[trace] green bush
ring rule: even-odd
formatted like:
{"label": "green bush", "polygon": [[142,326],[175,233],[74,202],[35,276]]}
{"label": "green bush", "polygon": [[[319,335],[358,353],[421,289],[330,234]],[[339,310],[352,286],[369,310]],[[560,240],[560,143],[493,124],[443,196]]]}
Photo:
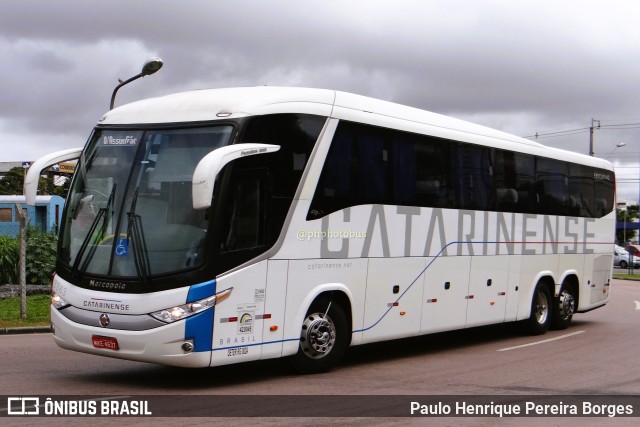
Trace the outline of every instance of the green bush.
{"label": "green bush", "polygon": [[[26,282],[33,284],[49,284],[52,274],[55,270],[57,243],[57,234],[53,232],[43,233],[34,227],[30,227],[27,232],[26,271]],[[0,285],[8,283],[11,284],[17,284],[19,280],[18,263],[19,265],[19,242],[18,238],[11,237],[0,235]]]}
{"label": "green bush", "polygon": [[10,284],[14,284],[18,282],[18,271],[19,249],[19,244],[16,238],[0,235],[0,285],[9,283]]}
{"label": "green bush", "polygon": [[38,284],[50,284],[51,276],[55,270],[57,243],[57,234],[54,232],[43,233],[34,227],[28,228],[27,239],[26,266],[27,283]]}

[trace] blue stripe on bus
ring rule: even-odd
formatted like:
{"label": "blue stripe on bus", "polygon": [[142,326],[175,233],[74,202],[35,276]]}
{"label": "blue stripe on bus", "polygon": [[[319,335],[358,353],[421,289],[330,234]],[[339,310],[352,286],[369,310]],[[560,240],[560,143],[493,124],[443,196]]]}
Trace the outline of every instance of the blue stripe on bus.
{"label": "blue stripe on bus", "polygon": [[[193,340],[194,346],[194,352],[211,351],[212,345],[214,311],[213,307],[186,319],[184,335],[185,340]],[[214,280],[194,285],[190,287],[187,297],[186,303],[194,302],[214,295],[216,291],[216,280]]]}
{"label": "blue stripe on bus", "polygon": [[208,282],[201,283],[196,285],[192,285],[189,290],[187,298],[186,303],[191,303],[211,296],[215,294],[216,288],[216,279]]}
{"label": "blue stripe on bus", "polygon": [[194,346],[194,352],[211,351],[212,346],[213,324],[214,312],[215,308],[211,308],[186,319],[185,326],[185,340],[193,340]]}

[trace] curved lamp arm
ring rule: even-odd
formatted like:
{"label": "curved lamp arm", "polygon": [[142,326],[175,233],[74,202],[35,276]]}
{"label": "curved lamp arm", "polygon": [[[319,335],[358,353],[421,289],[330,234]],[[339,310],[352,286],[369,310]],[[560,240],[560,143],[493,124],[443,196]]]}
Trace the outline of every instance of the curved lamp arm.
{"label": "curved lamp arm", "polygon": [[125,81],[121,81],[114,89],[112,93],[110,104],[110,110],[114,108],[115,98],[118,91],[121,87],[137,79],[145,76],[150,75],[158,71],[163,66],[163,62],[161,58],[157,57],[153,57],[146,62],[143,66],[142,71],[138,74],[130,78]]}

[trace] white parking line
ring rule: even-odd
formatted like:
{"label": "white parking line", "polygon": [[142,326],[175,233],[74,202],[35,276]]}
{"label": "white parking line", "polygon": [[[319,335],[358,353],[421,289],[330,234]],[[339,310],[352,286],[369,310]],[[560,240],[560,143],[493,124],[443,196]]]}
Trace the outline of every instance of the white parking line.
{"label": "white parking line", "polygon": [[517,346],[499,349],[498,352],[513,350],[545,343],[554,341],[566,338],[580,334],[587,331],[582,330],[552,338],[534,342]]}

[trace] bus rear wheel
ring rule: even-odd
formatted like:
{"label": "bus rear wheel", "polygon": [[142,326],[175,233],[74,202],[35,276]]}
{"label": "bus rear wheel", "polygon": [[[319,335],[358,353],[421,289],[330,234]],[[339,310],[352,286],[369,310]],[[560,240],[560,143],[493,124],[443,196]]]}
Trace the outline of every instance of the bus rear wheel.
{"label": "bus rear wheel", "polygon": [[336,365],[342,357],[347,347],[349,331],[345,314],[343,309],[337,302],[326,298],[323,298],[315,301],[310,307],[301,326],[300,342],[297,354],[290,359],[292,365],[298,372],[306,374],[326,372]]}
{"label": "bus rear wheel", "polygon": [[527,320],[523,321],[523,328],[526,333],[533,335],[543,335],[549,328],[551,323],[552,313],[552,299],[549,289],[543,281],[540,281],[536,286],[532,299],[531,312],[530,316]]}
{"label": "bus rear wheel", "polygon": [[572,317],[575,312],[577,302],[573,286],[570,284],[564,284],[557,299],[554,299],[553,310],[552,325],[554,329],[565,329],[571,324]]}

